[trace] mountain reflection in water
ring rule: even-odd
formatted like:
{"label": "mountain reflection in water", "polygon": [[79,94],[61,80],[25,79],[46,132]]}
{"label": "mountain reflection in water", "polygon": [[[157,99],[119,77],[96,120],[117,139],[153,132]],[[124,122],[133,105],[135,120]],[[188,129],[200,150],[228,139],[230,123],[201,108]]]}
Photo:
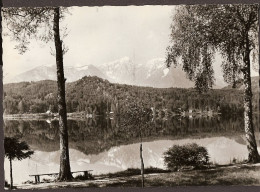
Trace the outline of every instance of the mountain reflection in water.
{"label": "mountain reflection in water", "polygon": [[[247,150],[244,137],[243,124],[243,117],[212,117],[178,118],[174,118],[167,120],[157,120],[141,131],[144,138],[143,149],[143,154],[145,167],[155,167],[164,168],[163,153],[174,144],[182,144],[194,142],[207,148],[210,156],[210,161],[220,164],[226,164],[231,162],[233,158],[243,160],[247,158]],[[139,153],[139,133],[135,127],[127,126],[120,126],[120,118],[108,119],[101,118],[97,119],[80,119],[68,120],[68,127],[70,143],[70,153],[71,167],[72,171],[85,170],[92,169],[94,174],[98,174],[119,171],[140,166]],[[29,177],[29,174],[58,172],[59,168],[59,148],[58,121],[46,120],[5,120],[4,124],[5,136],[18,136],[29,144],[35,153],[30,159],[26,159],[22,161],[13,161],[14,183],[20,183],[27,180],[32,180],[35,178]],[[5,170],[6,180],[9,180],[9,163],[5,159]],[[258,146],[259,146],[259,132],[257,124],[257,116],[254,119]]]}

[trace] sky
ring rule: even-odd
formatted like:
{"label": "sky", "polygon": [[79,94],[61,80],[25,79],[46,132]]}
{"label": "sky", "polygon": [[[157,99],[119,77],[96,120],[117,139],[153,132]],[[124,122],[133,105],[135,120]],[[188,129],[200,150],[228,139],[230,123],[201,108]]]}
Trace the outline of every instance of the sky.
{"label": "sky", "polygon": [[[170,28],[173,6],[142,6],[114,7],[109,6],[105,7],[74,7],[70,8],[70,15],[66,15],[65,20],[61,22],[63,26],[67,26],[69,34],[63,41],[70,50],[64,55],[64,65],[71,66],[81,66],[89,64],[97,65],[119,59],[126,56],[132,58],[134,55],[136,63],[144,63],[151,59],[165,57],[165,51],[169,43]],[[3,42],[4,54],[3,52],[4,64],[4,74],[18,74],[41,65],[55,65],[55,59],[50,53],[52,48],[54,51],[54,41],[47,44],[32,39],[28,50],[24,55],[19,55],[18,51],[14,49],[16,42],[11,41],[9,37],[4,37]]]}
{"label": "sky", "polygon": [[[61,23],[62,26],[67,26],[69,34],[63,41],[70,50],[64,55],[64,66],[82,66],[90,64],[95,65],[99,65],[103,63],[110,62],[125,57],[134,58],[136,64],[145,63],[149,60],[156,58],[165,58],[166,48],[170,43],[170,27],[172,20],[172,16],[174,12],[174,6],[137,6],[117,7],[108,6],[104,7],[70,7],[70,12]],[[44,43],[40,41],[31,40],[29,50],[21,56],[15,48],[16,42],[11,41],[9,37],[4,36],[3,41],[3,46],[4,76],[13,76],[29,70],[38,66],[45,65],[55,65],[55,58],[51,54],[51,49],[54,50],[54,42]],[[217,56],[215,64],[217,73],[221,72],[220,67],[220,57]],[[253,70],[252,75],[258,75]]]}

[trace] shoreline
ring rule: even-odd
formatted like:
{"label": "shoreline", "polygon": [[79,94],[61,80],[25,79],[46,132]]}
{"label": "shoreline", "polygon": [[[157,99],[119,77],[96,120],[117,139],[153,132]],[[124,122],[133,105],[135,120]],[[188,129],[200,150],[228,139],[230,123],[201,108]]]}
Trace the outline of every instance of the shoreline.
{"label": "shoreline", "polygon": [[[3,115],[3,118],[9,120],[21,120],[40,119],[54,119],[54,120],[59,118],[59,114],[57,113],[50,113],[52,114],[44,113],[26,113],[24,114],[9,114]],[[67,113],[67,117],[70,118],[78,118],[82,119],[87,118],[93,118],[99,116],[99,115],[88,114],[84,113],[75,112],[73,113]]]}
{"label": "shoreline", "polygon": [[[59,118],[59,114],[57,113],[24,113],[22,114],[4,114],[3,117],[4,119],[11,120],[18,120],[23,119],[27,120],[34,119],[57,119]],[[203,112],[201,113],[194,112],[192,113],[187,112],[183,113],[177,114],[161,117],[161,118],[174,117],[190,117],[188,118],[195,117],[193,118],[200,117],[211,117],[220,116],[223,114],[219,113],[215,113],[209,114]],[[73,118],[84,119],[93,118],[102,116],[103,115],[94,114],[90,114],[83,112],[74,112],[70,113],[67,113],[67,117],[69,118]],[[260,113],[258,112],[253,112],[253,114],[257,115]],[[107,117],[113,117],[113,115],[107,115],[109,116],[104,116]],[[231,115],[237,115],[239,114],[235,113]]]}
{"label": "shoreline", "polygon": [[[239,185],[245,185],[260,186],[260,163],[255,164],[236,164],[217,166],[205,169],[191,170],[184,170],[176,172],[170,172],[164,169],[161,173],[159,169],[156,171],[145,174],[145,187],[163,187],[186,186],[201,186],[232,185],[230,186]],[[98,176],[92,180],[75,180],[68,182],[57,182],[55,181],[37,184],[26,184],[15,186],[19,189],[47,189],[70,188],[82,188],[93,187],[97,188],[108,187],[141,187],[141,175],[135,173],[140,170],[135,170],[132,174],[126,171],[119,172],[111,174],[106,174]]]}

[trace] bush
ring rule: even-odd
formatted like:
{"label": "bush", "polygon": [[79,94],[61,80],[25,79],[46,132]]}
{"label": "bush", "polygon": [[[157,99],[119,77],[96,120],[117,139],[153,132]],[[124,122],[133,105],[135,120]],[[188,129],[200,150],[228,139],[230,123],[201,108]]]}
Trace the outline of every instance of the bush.
{"label": "bush", "polygon": [[94,178],[92,174],[88,173],[88,176],[87,177],[83,175],[78,175],[73,179],[78,180],[93,180]]}
{"label": "bush", "polygon": [[187,167],[200,168],[204,166],[209,164],[209,157],[207,149],[205,147],[199,146],[195,143],[191,143],[193,144],[187,144],[182,146],[176,145],[174,145],[170,148],[164,153],[164,161],[168,169],[172,170],[173,171],[179,170],[180,168]]}

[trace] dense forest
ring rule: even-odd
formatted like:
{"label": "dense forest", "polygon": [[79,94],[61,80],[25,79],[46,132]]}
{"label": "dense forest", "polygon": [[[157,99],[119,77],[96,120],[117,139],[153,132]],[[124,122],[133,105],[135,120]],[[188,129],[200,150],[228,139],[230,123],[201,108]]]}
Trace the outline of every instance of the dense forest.
{"label": "dense forest", "polygon": [[[86,76],[76,82],[66,83],[66,87],[67,113],[78,112],[82,112],[97,115],[104,115],[108,113],[118,114],[126,112],[128,104],[133,102],[138,103],[142,102],[146,108],[158,114],[165,116],[171,114],[175,114],[181,111],[214,111],[222,114],[243,113],[243,92],[239,89],[232,89],[228,87],[223,89],[214,89],[204,93],[199,93],[196,89],[140,87],[136,86],[117,84],[113,84],[107,81],[97,77]],[[56,81],[46,80],[45,81],[13,83],[4,85],[4,114],[40,113],[44,113],[49,110],[54,113],[57,113],[57,85]],[[258,111],[258,99],[259,89],[253,89],[253,107],[254,111]],[[253,87],[259,87],[254,85],[259,81],[253,81]]]}

